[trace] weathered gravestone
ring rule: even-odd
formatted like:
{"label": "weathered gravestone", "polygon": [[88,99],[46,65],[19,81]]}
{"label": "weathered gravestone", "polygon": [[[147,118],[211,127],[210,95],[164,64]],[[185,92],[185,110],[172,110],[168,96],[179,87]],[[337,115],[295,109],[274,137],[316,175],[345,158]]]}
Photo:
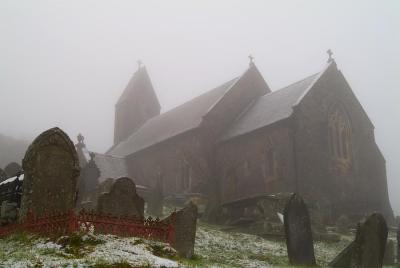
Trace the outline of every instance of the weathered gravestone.
{"label": "weathered gravestone", "polygon": [[289,262],[293,265],[299,265],[314,266],[316,263],[314,252],[312,232],[309,213],[306,205],[301,197],[297,194],[293,194],[289,200],[284,210],[284,225]]}
{"label": "weathered gravestone", "polygon": [[194,254],[194,246],[195,242],[197,221],[198,215],[198,211],[197,206],[190,202],[188,206],[174,213],[162,222],[173,223],[175,231],[175,235],[173,240],[172,245],[177,251],[180,256],[186,258],[192,258]]}
{"label": "weathered gravestone", "polygon": [[21,167],[18,163],[14,162],[10,162],[5,168],[4,171],[7,175],[8,178],[13,177],[21,173],[22,172],[22,168]]}
{"label": "weathered gravestone", "polygon": [[98,199],[97,204],[97,212],[104,214],[109,214],[115,216],[135,216],[144,217],[144,200],[137,194],[136,190],[136,186],[134,182],[130,179],[126,177],[123,177],[116,180],[111,188],[110,192],[101,194]]}
{"label": "weathered gravestone", "polygon": [[388,229],[385,221],[382,215],[377,213],[370,215],[363,224],[358,224],[358,226],[355,240],[338,255],[329,265],[332,267],[348,268],[352,267],[373,268],[382,267],[388,233]]}
{"label": "weathered gravestone", "polygon": [[46,212],[65,212],[75,208],[77,178],[78,178],[80,169],[79,162],[75,148],[72,142],[67,135],[60,129],[56,127],[48,130],[44,132],[35,139],[28,149],[23,160],[23,168],[25,173],[22,198],[21,202],[20,219],[23,219],[30,210],[34,215],[39,216]]}
{"label": "weathered gravestone", "polygon": [[393,240],[388,239],[386,245],[385,252],[383,260],[383,265],[394,265],[395,263],[395,244]]}
{"label": "weathered gravestone", "polygon": [[397,263],[400,264],[400,223],[397,229]]}

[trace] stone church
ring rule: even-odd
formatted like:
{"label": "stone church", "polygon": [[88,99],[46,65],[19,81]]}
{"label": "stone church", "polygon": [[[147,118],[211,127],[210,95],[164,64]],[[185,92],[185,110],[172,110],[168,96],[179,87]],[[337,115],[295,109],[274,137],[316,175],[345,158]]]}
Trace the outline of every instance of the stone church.
{"label": "stone church", "polygon": [[179,194],[200,193],[219,203],[231,201],[250,196],[283,192],[298,192],[311,202],[317,204],[335,218],[343,214],[359,215],[373,211],[379,211],[392,220],[393,215],[388,196],[385,160],[375,141],[374,134],[374,125],[352,91],[344,76],[331,56],[321,71],[278,90],[272,91],[253,62],[241,75],[183,104],[164,113],[160,113],[161,107],[146,68],[140,67],[131,79],[115,106],[115,123],[114,144],[106,154],[108,158],[123,159],[126,166],[124,172],[138,184],[151,188],[160,188],[164,196]]}

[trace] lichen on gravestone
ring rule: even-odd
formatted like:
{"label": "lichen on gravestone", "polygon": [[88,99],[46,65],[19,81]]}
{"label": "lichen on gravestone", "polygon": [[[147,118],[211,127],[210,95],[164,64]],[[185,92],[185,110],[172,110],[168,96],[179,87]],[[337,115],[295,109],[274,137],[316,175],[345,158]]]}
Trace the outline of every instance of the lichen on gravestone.
{"label": "lichen on gravestone", "polygon": [[23,160],[23,169],[25,173],[20,213],[20,219],[24,218],[29,210],[38,217],[46,212],[65,212],[74,209],[77,191],[76,186],[80,170],[78,157],[74,146],[68,135],[60,129],[56,127],[48,130],[38,136],[29,147]]}

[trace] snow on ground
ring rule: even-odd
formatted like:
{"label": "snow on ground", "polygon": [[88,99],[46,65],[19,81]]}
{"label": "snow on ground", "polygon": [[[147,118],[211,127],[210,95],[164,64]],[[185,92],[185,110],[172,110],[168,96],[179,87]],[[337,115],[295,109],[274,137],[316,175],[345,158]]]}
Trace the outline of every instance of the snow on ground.
{"label": "snow on ground", "polygon": [[112,263],[117,267],[148,267],[178,267],[178,263],[175,261],[155,256],[151,251],[153,247],[163,250],[172,254],[176,254],[174,250],[167,245],[162,243],[152,241],[148,241],[137,238],[119,238],[115,236],[107,235],[97,235],[90,238],[89,242],[85,243],[85,236],[76,249],[76,245],[63,244],[62,239],[70,239],[65,237],[58,241],[51,241],[48,239],[30,236],[19,235],[0,240],[0,267],[20,268],[31,267],[111,267]]}
{"label": "snow on ground", "polygon": [[[110,235],[87,235],[72,237],[62,237],[54,240],[23,235],[17,235],[4,239],[0,239],[0,267],[94,267],[234,267],[288,267],[286,246],[284,241],[272,241],[253,235],[221,231],[220,227],[199,223],[196,236],[195,255],[194,260],[185,260],[178,258],[174,249],[163,243],[136,238],[121,238]],[[318,264],[324,267],[346,246],[350,237],[336,243],[329,243],[315,242],[315,251]]]}

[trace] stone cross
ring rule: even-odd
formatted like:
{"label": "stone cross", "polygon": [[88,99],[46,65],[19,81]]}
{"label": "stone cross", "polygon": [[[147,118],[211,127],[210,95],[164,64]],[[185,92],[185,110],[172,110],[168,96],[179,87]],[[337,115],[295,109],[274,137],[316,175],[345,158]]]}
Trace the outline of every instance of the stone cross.
{"label": "stone cross", "polygon": [[328,63],[333,61],[333,56],[332,58],[333,53],[330,48],[329,50],[328,48],[327,53],[329,57],[327,63],[328,61]]}
{"label": "stone cross", "polygon": [[301,197],[297,194],[293,194],[286,205],[284,212],[284,225],[288,255],[289,261],[291,265],[295,265],[312,266],[316,265],[311,227],[311,223],[309,213],[306,205]]}
{"label": "stone cross", "polygon": [[139,70],[143,64],[144,63],[140,60],[137,61],[138,67]]}
{"label": "stone cross", "polygon": [[250,60],[249,64],[250,66],[254,65],[254,57],[250,54],[248,57]]}

